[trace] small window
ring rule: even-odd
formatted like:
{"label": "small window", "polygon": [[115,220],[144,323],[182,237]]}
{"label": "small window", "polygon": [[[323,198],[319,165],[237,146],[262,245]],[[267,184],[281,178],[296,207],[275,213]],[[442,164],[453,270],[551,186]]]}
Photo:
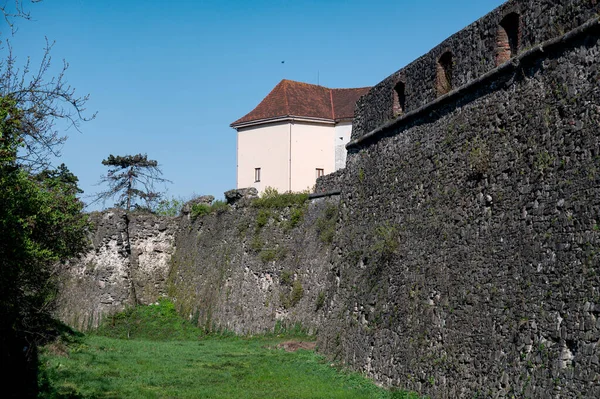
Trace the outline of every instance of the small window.
{"label": "small window", "polygon": [[439,58],[437,66],[437,83],[436,81],[437,91],[438,95],[443,95],[451,91],[453,86],[452,85],[453,66],[454,66],[453,56],[451,52],[447,51]]}
{"label": "small window", "polygon": [[517,55],[520,43],[520,18],[519,14],[513,12],[505,16],[499,24],[497,36],[497,43],[496,64],[497,66],[507,61],[513,56]]}
{"label": "small window", "polygon": [[255,182],[260,182],[261,178],[261,168],[255,168]]}
{"label": "small window", "polygon": [[400,81],[394,86],[394,94],[393,113],[395,117],[405,112],[405,100],[406,102],[405,93],[405,84]]}
{"label": "small window", "polygon": [[319,178],[319,177],[324,176],[324,169],[320,168],[316,168],[316,177]]}

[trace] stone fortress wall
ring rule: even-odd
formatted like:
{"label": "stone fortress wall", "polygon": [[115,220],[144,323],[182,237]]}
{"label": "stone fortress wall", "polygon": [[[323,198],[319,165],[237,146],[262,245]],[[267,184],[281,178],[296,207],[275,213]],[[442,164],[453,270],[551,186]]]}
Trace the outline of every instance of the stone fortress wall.
{"label": "stone fortress wall", "polygon": [[[100,316],[122,308],[126,303],[149,303],[162,294],[173,298],[184,316],[207,328],[252,333],[298,324],[317,334],[319,351],[385,385],[411,388],[435,398],[507,397],[600,397],[600,135],[600,29],[597,0],[522,0],[509,2],[453,36],[422,57],[378,84],[358,102],[346,170],[317,181],[317,195],[300,212],[292,208],[262,210],[243,200],[224,211],[193,220],[187,214],[177,218],[135,217],[125,220],[115,210],[99,215],[91,252],[66,267],[59,316],[78,327],[95,327]],[[121,245],[125,221],[132,244],[128,250]]]}
{"label": "stone fortress wall", "polygon": [[[339,284],[329,292],[334,299],[319,339],[320,349],[384,383],[409,387],[435,397],[600,397],[599,337],[600,272],[600,185],[600,139],[598,133],[600,119],[599,8],[595,1],[531,1],[511,1],[453,36],[410,65],[384,80],[358,102],[341,193],[340,233],[334,241],[343,260],[333,266]],[[519,43],[508,62],[497,55],[504,45],[506,18],[516,23]],[[449,74],[440,65],[449,59]],[[405,92],[398,95],[398,81]]]}
{"label": "stone fortress wall", "polygon": [[490,13],[450,37],[421,57],[383,80],[358,101],[353,124],[352,139],[357,139],[382,126],[399,116],[416,111],[433,102],[448,91],[464,86],[485,75],[513,57],[533,49],[546,41],[559,37],[585,23],[597,15],[599,9],[597,0],[539,0],[531,1],[513,0],[507,2]]}

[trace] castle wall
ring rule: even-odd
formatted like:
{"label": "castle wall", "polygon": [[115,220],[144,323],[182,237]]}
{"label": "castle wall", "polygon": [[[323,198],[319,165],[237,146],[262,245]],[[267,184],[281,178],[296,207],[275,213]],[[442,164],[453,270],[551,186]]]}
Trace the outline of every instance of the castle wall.
{"label": "castle wall", "polygon": [[[341,217],[334,245],[340,249],[341,260],[333,265],[326,311],[329,315],[319,336],[319,349],[385,384],[407,387],[436,398],[481,397],[600,397],[599,341],[600,337],[600,138],[597,131],[600,123],[600,28],[597,21],[520,60],[517,67],[504,69],[428,110],[386,126],[368,140],[351,143],[341,196]],[[380,101],[362,105],[361,115],[373,115],[381,110]]]}
{"label": "castle wall", "polygon": [[[183,315],[210,329],[227,329],[242,333],[270,331],[277,325],[290,327],[297,323],[318,334],[318,350],[385,385],[413,389],[434,398],[509,397],[600,397],[600,136],[600,25],[597,19],[583,25],[599,11],[596,0],[511,1],[442,43],[429,53],[379,84],[359,101],[345,170],[318,179],[316,192],[340,194],[316,199],[300,210],[239,206],[193,220],[185,216],[167,221],[149,217],[129,220],[129,234],[136,239],[129,258],[123,245],[124,217],[112,211],[99,216],[92,251],[66,268],[60,315],[75,326],[95,326],[100,315],[136,301],[145,303],[164,293],[172,297]],[[498,24],[514,11],[521,13],[521,44],[515,57],[496,68],[499,50],[506,49],[510,34],[498,35]],[[450,49],[454,90],[439,96],[438,58]],[[394,98],[394,87],[404,78],[405,98]],[[294,224],[294,211],[303,214]]]}
{"label": "castle wall", "polygon": [[[126,215],[124,211],[117,209],[111,209],[101,213],[97,212],[90,215],[93,228],[90,234],[90,250],[80,257],[62,266],[59,282],[59,294],[56,314],[61,320],[78,329],[85,330],[96,328],[105,316],[122,310],[129,305],[153,303],[159,297],[166,294],[166,280],[169,269],[169,261],[174,249],[174,236],[179,219],[139,214]],[[127,245],[129,236],[130,247]]]}
{"label": "castle wall", "polygon": [[498,51],[498,31],[503,18],[512,12],[520,14],[518,54],[524,52],[545,41],[563,34],[581,25],[600,12],[600,6],[596,0],[545,0],[525,1],[513,0],[507,2],[482,18],[453,35],[415,61],[390,76],[372,88],[370,92],[361,98],[357,103],[353,125],[352,140],[360,137],[394,119],[394,88],[397,82],[403,82],[405,86],[405,100],[404,113],[414,111],[438,98],[437,85],[437,67],[439,58],[447,51],[452,52],[452,87],[456,89],[478,78],[492,70],[497,66],[496,56]]}
{"label": "castle wall", "polygon": [[323,311],[327,278],[330,268],[329,260],[332,255],[325,231],[329,228],[332,237],[338,210],[337,199],[322,198],[311,201],[300,208],[262,209],[249,206],[209,215],[193,220],[183,219],[177,238],[177,248],[172,260],[172,267],[169,278],[169,294],[176,302],[178,308],[183,315],[209,330],[227,330],[245,334],[270,332],[276,327],[289,328],[299,324],[313,334],[321,328],[324,317]]}

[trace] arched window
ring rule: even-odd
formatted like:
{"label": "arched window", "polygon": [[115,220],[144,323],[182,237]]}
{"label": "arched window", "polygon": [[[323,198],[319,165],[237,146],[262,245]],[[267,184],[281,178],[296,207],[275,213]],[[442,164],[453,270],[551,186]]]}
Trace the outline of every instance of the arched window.
{"label": "arched window", "polygon": [[520,43],[520,18],[519,14],[514,12],[505,16],[500,23],[498,28],[497,41],[496,66],[500,65],[507,61],[518,53]]}
{"label": "arched window", "polygon": [[437,67],[437,80],[436,84],[437,90],[438,95],[444,95],[452,90],[452,76],[454,63],[452,54],[450,51],[446,51],[438,60]]}
{"label": "arched window", "polygon": [[395,117],[405,112],[405,104],[406,100],[405,93],[405,85],[403,81],[398,81],[394,87],[394,92],[393,113]]}

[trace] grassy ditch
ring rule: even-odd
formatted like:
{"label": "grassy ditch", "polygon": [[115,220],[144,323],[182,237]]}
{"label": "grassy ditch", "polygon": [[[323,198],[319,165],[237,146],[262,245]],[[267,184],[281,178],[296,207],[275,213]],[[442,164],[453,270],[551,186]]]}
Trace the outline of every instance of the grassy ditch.
{"label": "grassy ditch", "polygon": [[[392,392],[379,388],[360,375],[346,372],[332,365],[313,351],[301,349],[294,352],[288,352],[280,348],[286,340],[289,347],[290,338],[276,334],[252,338],[229,335],[205,335],[201,330],[174,316],[171,303],[164,301],[158,305],[138,308],[108,320],[97,334],[54,343],[44,348],[41,358],[43,398],[418,398],[404,392]],[[153,317],[161,322],[160,332],[149,331],[156,327]]]}

